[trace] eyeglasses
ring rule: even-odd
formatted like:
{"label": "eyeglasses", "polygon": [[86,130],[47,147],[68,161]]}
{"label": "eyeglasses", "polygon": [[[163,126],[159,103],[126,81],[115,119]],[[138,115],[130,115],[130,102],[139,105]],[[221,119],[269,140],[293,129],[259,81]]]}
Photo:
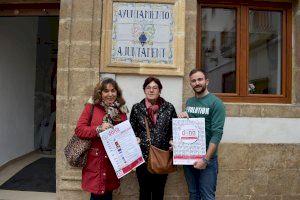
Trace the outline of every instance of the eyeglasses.
{"label": "eyeglasses", "polygon": [[155,90],[159,90],[159,87],[157,86],[152,87],[148,86],[144,89],[147,90],[152,90],[150,89]]}

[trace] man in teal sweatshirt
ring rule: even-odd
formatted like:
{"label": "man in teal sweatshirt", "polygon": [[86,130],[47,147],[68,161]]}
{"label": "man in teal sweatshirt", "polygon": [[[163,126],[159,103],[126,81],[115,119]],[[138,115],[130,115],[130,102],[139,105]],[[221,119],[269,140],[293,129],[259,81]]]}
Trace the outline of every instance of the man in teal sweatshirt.
{"label": "man in teal sweatshirt", "polygon": [[218,165],[217,154],[218,145],[222,137],[225,118],[225,108],[221,100],[213,94],[209,92],[207,88],[209,81],[205,72],[200,69],[194,69],[189,73],[190,84],[195,93],[195,96],[188,99],[186,103],[186,111],[179,114],[179,118],[205,118],[206,147],[206,155],[202,159],[198,160],[192,165],[187,165],[183,166],[184,171],[189,190],[190,200],[215,200],[215,194],[217,181]]}

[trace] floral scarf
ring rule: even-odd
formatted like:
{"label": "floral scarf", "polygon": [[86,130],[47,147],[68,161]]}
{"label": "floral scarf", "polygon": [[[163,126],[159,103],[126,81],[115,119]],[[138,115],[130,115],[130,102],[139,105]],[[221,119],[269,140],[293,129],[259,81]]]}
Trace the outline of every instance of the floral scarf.
{"label": "floral scarf", "polygon": [[145,103],[147,110],[148,113],[151,120],[153,124],[156,124],[157,118],[159,107],[159,99],[156,103],[152,105],[147,99],[145,99]]}
{"label": "floral scarf", "polygon": [[100,105],[104,107],[106,114],[103,118],[103,123],[109,123],[113,125],[121,121],[120,113],[127,113],[129,112],[127,106],[125,105],[120,106],[120,103],[116,101],[111,105],[107,105],[103,102],[100,103]]}

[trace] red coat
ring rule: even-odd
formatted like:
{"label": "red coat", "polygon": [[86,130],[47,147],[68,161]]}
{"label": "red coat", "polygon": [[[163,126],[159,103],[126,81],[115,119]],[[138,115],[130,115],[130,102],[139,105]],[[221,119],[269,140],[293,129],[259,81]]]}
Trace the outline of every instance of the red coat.
{"label": "red coat", "polygon": [[[86,105],[77,123],[77,126],[75,130],[76,135],[81,138],[87,138],[92,139],[92,144],[87,156],[87,161],[86,165],[82,170],[82,189],[89,192],[96,194],[104,194],[105,192],[112,191],[120,186],[120,182],[115,173],[111,163],[108,158],[101,140],[98,136],[96,129],[102,122],[105,115],[105,109],[99,105],[95,105],[94,108],[93,117],[91,121],[91,126],[88,125],[92,104],[86,104]],[[122,113],[121,116],[122,121],[125,121],[127,118],[126,114]]]}

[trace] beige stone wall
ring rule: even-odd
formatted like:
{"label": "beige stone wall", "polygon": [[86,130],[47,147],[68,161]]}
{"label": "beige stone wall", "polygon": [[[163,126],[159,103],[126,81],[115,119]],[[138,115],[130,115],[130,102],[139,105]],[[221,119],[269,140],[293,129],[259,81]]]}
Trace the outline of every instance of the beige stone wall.
{"label": "beige stone wall", "polygon": [[56,164],[57,182],[57,195],[59,199],[83,199],[87,194],[81,192],[80,184],[81,172],[79,169],[73,169],[68,166],[64,158],[63,149],[69,139],[73,133],[77,120],[83,108],[84,104],[92,93],[93,86],[98,82],[99,78],[100,35],[101,25],[101,1],[91,0],[81,1],[83,0],[61,0],[59,31],[59,45],[58,58],[57,81],[57,120],[56,124],[57,144]]}
{"label": "beige stone wall", "polygon": [[[63,154],[63,149],[73,132],[76,122],[85,102],[90,95],[93,87],[99,81],[99,71],[102,4],[101,0],[61,0],[58,61],[57,80],[57,158],[56,162],[57,182],[57,199],[75,200],[88,199],[88,194],[81,191],[80,185],[81,177],[81,170],[68,167]],[[220,168],[217,193],[218,199],[234,200],[251,199],[276,199],[280,200],[291,199],[300,199],[300,144],[222,144],[219,150]],[[300,117],[300,55],[299,51],[300,43],[300,7],[298,1],[294,1],[293,50],[293,82],[292,93],[293,105],[267,105],[245,104],[226,104],[228,116],[283,117]],[[186,22],[185,57],[185,71],[183,93],[184,101],[193,94],[188,84],[188,73],[196,64],[196,30],[197,0],[186,0]],[[181,167],[177,172],[170,175],[166,187],[166,199],[188,199],[186,186]],[[135,175],[133,173],[123,178],[121,187],[114,194],[114,199],[138,199],[138,187]]]}
{"label": "beige stone wall", "polygon": [[300,154],[300,144],[223,144],[220,146],[219,165],[220,163],[217,194],[218,200],[241,200],[245,199],[266,200],[293,200],[300,199],[300,162],[299,158]]}

